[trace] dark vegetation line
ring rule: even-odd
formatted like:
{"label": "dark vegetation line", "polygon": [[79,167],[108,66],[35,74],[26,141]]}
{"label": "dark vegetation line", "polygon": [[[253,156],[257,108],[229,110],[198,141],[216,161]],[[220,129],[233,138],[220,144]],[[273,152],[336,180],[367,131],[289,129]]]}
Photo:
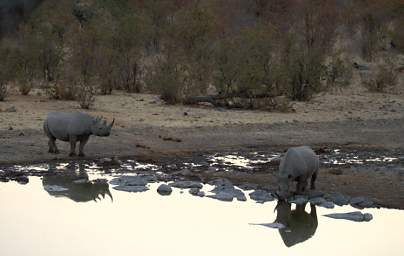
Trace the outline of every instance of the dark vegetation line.
{"label": "dark vegetation line", "polygon": [[353,56],[358,56],[363,62],[378,63],[375,76],[362,82],[369,90],[382,91],[396,83],[398,71],[393,58],[404,51],[404,3],[400,0],[379,1],[375,0],[350,1],[346,0],[208,0],[204,1],[190,0],[30,0],[1,0],[0,8],[0,100],[4,100],[11,88],[16,87],[22,95],[28,95],[33,87],[42,88],[51,99],[77,100],[82,108],[90,108],[94,101],[94,94],[110,94],[114,88],[132,93],[147,92],[158,93],[168,103],[197,103],[204,100],[220,106],[288,111],[288,100],[309,100],[314,93],[334,88],[343,88],[351,83],[353,69],[366,70],[367,66],[353,61]]}

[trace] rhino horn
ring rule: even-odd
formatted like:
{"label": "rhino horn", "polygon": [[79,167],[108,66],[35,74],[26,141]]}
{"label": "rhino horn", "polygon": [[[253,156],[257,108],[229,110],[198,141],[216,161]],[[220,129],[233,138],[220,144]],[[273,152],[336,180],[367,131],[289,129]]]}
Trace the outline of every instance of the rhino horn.
{"label": "rhino horn", "polygon": [[106,194],[111,198],[111,202],[113,202],[113,198],[111,192],[110,193],[109,189],[107,189]]}
{"label": "rhino horn", "polygon": [[115,118],[114,118],[110,125],[110,128],[112,128],[114,124],[115,120]]}

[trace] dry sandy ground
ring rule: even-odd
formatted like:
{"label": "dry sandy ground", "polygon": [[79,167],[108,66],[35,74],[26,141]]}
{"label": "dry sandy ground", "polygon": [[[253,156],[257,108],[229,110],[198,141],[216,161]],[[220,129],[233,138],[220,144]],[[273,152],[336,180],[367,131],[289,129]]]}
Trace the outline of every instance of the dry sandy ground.
{"label": "dry sandy ground", "polygon": [[[115,156],[157,161],[163,157],[177,157],[205,152],[249,150],[259,150],[284,149],[291,145],[307,144],[312,146],[372,148],[404,148],[404,95],[382,94],[369,93],[363,90],[349,90],[318,95],[308,103],[294,103],[295,113],[273,113],[258,111],[251,111],[216,109],[204,106],[197,107],[185,106],[166,106],[156,95],[142,94],[125,94],[117,91],[110,96],[97,96],[94,108],[88,112],[94,115],[102,115],[108,119],[116,118],[116,124],[110,137],[104,138],[93,137],[86,148],[87,158],[97,158]],[[47,153],[47,140],[42,131],[42,123],[49,111],[80,111],[76,102],[48,100],[45,96],[38,96],[35,91],[32,96],[11,95],[6,102],[0,102],[0,166],[6,164],[40,162],[58,159],[69,159],[67,143],[58,142],[62,154],[56,155]],[[327,192],[338,190],[353,196],[360,195],[376,198],[385,205],[404,209],[404,177],[349,174],[341,175],[324,175],[323,179],[319,178],[319,187]],[[12,105],[16,108],[17,112],[3,112]]]}

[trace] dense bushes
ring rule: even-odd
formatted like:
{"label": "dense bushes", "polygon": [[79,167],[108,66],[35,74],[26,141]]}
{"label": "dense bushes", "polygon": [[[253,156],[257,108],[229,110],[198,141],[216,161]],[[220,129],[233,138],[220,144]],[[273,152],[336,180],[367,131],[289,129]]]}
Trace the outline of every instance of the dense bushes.
{"label": "dense bushes", "polygon": [[[221,97],[246,99],[265,98],[260,103],[271,105],[267,99],[284,96],[292,100],[309,100],[314,93],[330,88],[341,88],[349,83],[352,73],[349,63],[342,59],[334,47],[342,33],[351,33],[351,38],[357,38],[361,55],[368,60],[374,59],[383,38],[390,37],[395,48],[402,49],[402,33],[399,28],[403,6],[398,0],[390,0],[385,3],[374,0],[367,0],[358,2],[329,0],[299,1],[294,0],[274,1],[177,0],[173,1],[107,0],[100,1],[88,0],[70,1],[47,0],[21,26],[6,55],[13,56],[12,62],[0,59],[0,99],[4,97],[8,82],[13,79],[22,94],[27,94],[34,85],[42,85],[50,98],[59,99],[77,100],[83,108],[91,107],[96,93],[109,94],[116,88],[132,93],[147,91],[158,93],[166,101],[172,104],[184,102],[190,97],[206,95],[208,87],[213,85]],[[389,70],[384,69],[371,84],[372,90],[379,90],[386,84],[394,84],[388,79]],[[13,65],[13,72],[4,72]]]}

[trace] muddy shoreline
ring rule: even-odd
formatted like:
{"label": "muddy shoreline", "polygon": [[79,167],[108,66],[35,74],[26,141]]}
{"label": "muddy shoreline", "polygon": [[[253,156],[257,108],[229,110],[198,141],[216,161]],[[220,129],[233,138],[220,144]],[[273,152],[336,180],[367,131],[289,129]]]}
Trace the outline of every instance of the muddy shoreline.
{"label": "muddy shoreline", "polygon": [[[353,121],[318,123],[289,123],[266,125],[246,125],[222,127],[171,128],[139,127],[131,129],[116,129],[110,138],[92,138],[87,149],[88,156],[84,158],[71,158],[67,156],[67,143],[59,143],[61,154],[55,156],[46,152],[47,143],[46,138],[40,130],[20,130],[7,131],[1,135],[2,144],[0,146],[0,169],[6,169],[15,165],[24,165],[38,163],[72,162],[99,159],[107,157],[117,157],[122,160],[127,159],[164,166],[163,172],[204,182],[217,178],[227,178],[235,184],[253,184],[264,187],[273,188],[277,186],[276,181],[277,163],[263,164],[258,171],[253,172],[243,171],[218,171],[212,172],[207,170],[196,173],[179,167],[181,162],[188,161],[199,161],[204,155],[223,152],[238,152],[243,155],[253,151],[276,152],[282,152],[292,145],[310,145],[322,154],[327,154],[327,149],[353,150],[359,152],[370,152],[375,155],[393,153],[399,159],[393,164],[371,164],[361,165],[349,164],[341,166],[323,164],[317,185],[318,190],[325,193],[339,193],[353,197],[365,197],[370,198],[379,205],[389,208],[404,209],[404,173],[402,133],[403,119],[395,120],[372,120],[359,122]],[[47,174],[43,173],[30,173],[39,176]],[[23,136],[18,135],[22,132]]]}
{"label": "muddy shoreline", "polygon": [[[217,127],[172,128],[166,127],[144,126],[139,125],[132,128],[115,128],[110,137],[102,138],[92,136],[89,143],[86,147],[86,159],[96,159],[106,157],[115,157],[131,158],[143,160],[157,160],[167,157],[176,157],[213,152],[236,151],[248,151],[286,149],[291,146],[298,145],[309,145],[315,148],[325,147],[330,148],[354,148],[387,149],[404,148],[404,118],[402,119],[385,119],[361,121],[307,122],[293,122],[269,124],[239,125],[232,125]],[[55,160],[72,160],[68,155],[68,143],[58,142],[61,153],[56,155],[47,152],[47,139],[42,130],[38,129],[24,129],[2,130],[0,136],[0,165],[32,163]]]}
{"label": "muddy shoreline", "polygon": [[[401,154],[404,150],[404,118],[402,112],[401,97],[389,95],[381,96],[370,94],[347,96],[329,96],[330,100],[325,100],[321,97],[312,102],[298,105],[296,113],[269,113],[253,111],[242,111],[185,107],[181,106],[167,106],[160,102],[152,95],[116,95],[97,98],[96,111],[89,114],[116,117],[117,121],[110,137],[92,137],[85,150],[87,156],[83,158],[68,158],[68,143],[57,142],[61,153],[57,155],[48,154],[47,139],[42,130],[41,126],[43,119],[49,111],[77,111],[73,102],[49,101],[41,97],[32,96],[28,97],[12,96],[12,101],[3,103],[3,109],[14,103],[18,112],[10,113],[1,113],[0,134],[0,170],[15,165],[23,165],[64,161],[71,162],[115,157],[151,163],[159,163],[181,161],[186,158],[196,159],[205,154],[228,152],[276,151],[281,152],[294,145],[309,145],[316,149],[329,148],[351,149],[376,152],[396,150]],[[353,196],[366,196],[372,198],[383,206],[404,209],[404,173],[401,169],[403,164],[399,163],[393,171],[375,166],[360,168],[349,166],[335,170],[328,166],[322,166],[322,174],[318,180],[318,189],[325,192],[338,192]],[[193,177],[199,179],[206,179],[223,176],[237,183],[253,183],[276,187],[275,171],[277,166],[271,166],[259,173],[225,172],[205,173],[205,177]],[[375,104],[364,104],[371,101]]]}

